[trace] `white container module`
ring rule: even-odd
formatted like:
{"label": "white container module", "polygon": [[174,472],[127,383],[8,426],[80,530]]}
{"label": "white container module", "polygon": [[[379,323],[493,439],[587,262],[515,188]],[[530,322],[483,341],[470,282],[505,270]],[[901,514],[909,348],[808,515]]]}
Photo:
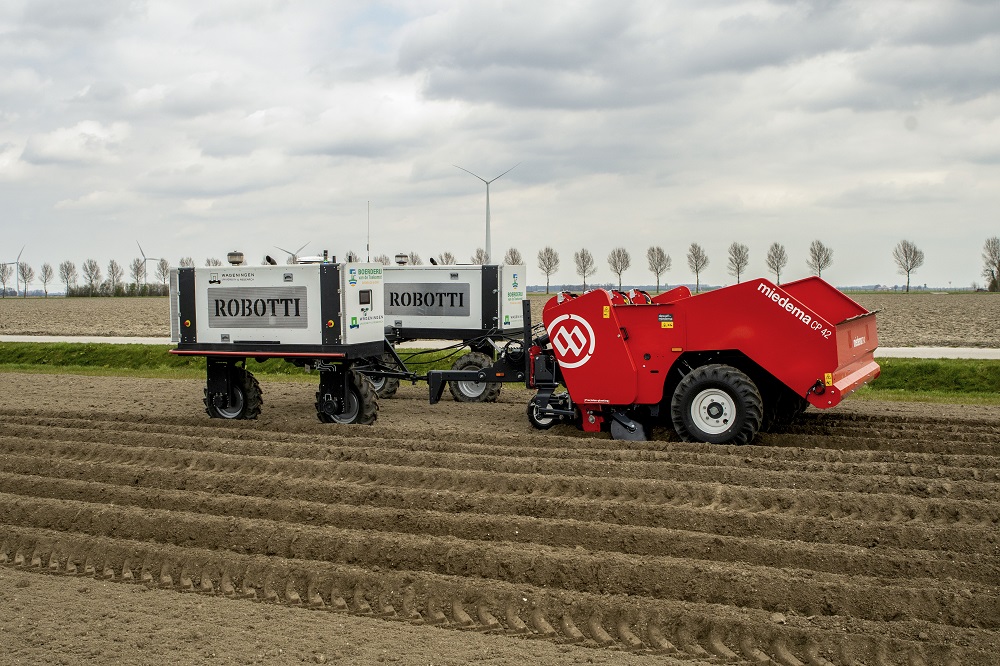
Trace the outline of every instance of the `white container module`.
{"label": "white container module", "polygon": [[517,335],[524,328],[522,301],[525,297],[525,265],[439,265],[435,266],[385,266],[384,271],[384,310],[387,336],[391,339],[468,339],[481,336]]}
{"label": "white container module", "polygon": [[318,348],[332,346],[381,344],[384,337],[384,315],[383,268],[380,264],[357,263],[322,263],[281,266],[239,266],[180,269],[171,283],[172,332],[182,347],[198,346],[222,352],[227,345],[241,349],[261,348],[279,355],[282,350],[297,351],[299,347]]}

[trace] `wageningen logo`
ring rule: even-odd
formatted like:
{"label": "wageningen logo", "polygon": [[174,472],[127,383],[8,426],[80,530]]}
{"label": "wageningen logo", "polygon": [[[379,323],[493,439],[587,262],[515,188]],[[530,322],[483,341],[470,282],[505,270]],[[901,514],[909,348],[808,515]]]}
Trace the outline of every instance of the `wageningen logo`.
{"label": "wageningen logo", "polygon": [[559,355],[559,362],[561,367],[568,369],[579,367],[589,361],[593,354],[596,346],[596,337],[590,324],[577,314],[567,314],[556,318],[548,328],[549,337],[553,347]]}

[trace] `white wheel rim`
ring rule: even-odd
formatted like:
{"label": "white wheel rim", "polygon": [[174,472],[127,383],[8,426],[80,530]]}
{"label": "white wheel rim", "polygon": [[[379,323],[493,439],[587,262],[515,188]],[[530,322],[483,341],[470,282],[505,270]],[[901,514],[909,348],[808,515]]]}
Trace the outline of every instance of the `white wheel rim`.
{"label": "white wheel rim", "polygon": [[693,423],[706,434],[715,435],[725,432],[731,428],[736,416],[736,405],[731,396],[722,390],[714,388],[704,390],[697,394],[691,404],[690,413]]}
{"label": "white wheel rim", "polygon": [[533,417],[536,423],[540,425],[548,425],[554,421],[555,417],[550,415],[546,416],[541,416],[539,413],[539,408],[533,404]]}

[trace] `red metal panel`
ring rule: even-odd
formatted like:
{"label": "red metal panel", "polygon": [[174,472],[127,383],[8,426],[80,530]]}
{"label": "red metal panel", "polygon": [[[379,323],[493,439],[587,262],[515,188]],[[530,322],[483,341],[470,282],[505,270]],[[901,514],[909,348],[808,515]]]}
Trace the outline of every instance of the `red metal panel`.
{"label": "red metal panel", "polygon": [[560,304],[551,299],[543,311],[543,320],[567,387],[575,402],[587,405],[614,404],[632,404],[636,397],[636,373],[632,358],[628,350],[608,293],[603,290],[595,290]]}

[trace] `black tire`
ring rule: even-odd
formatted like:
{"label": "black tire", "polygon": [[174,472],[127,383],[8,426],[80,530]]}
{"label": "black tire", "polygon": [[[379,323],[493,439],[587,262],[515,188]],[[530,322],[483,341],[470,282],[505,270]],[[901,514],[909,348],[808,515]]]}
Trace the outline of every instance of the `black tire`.
{"label": "black tire", "polygon": [[731,366],[719,364],[711,364],[695,368],[678,385],[673,394],[671,402],[671,417],[676,432],[683,441],[741,445],[751,442],[762,425],[763,413],[761,396],[755,384],[746,374]]}
{"label": "black tire", "polygon": [[207,387],[205,391],[204,403],[206,408],[206,412],[210,418],[250,420],[256,419],[259,415],[263,404],[262,393],[257,379],[249,372],[242,368],[233,368],[234,394],[233,404],[226,408],[218,408],[209,397]]}
{"label": "black tire", "polygon": [[[400,379],[395,377],[368,375],[368,378],[376,394],[379,399],[388,399],[395,395],[400,385]],[[392,353],[384,352],[379,360],[381,365],[389,367],[396,370],[400,370]]]}
{"label": "black tire", "polygon": [[[495,402],[499,397],[501,390],[501,383],[493,382],[449,381],[449,389],[455,401],[462,402]],[[457,360],[452,366],[452,370],[479,370],[493,365],[492,359],[485,354],[477,352],[470,352]]]}
{"label": "black tire", "polygon": [[541,430],[547,430],[560,423],[561,419],[557,416],[543,416],[538,413],[539,408],[533,400],[528,404],[526,411],[529,423],[536,429]]}
{"label": "black tire", "polygon": [[370,425],[376,421],[379,407],[375,390],[367,377],[351,370],[347,393],[344,408],[340,414],[331,415],[320,410],[320,404],[321,392],[316,393],[316,403],[317,415],[320,421],[327,423]]}

